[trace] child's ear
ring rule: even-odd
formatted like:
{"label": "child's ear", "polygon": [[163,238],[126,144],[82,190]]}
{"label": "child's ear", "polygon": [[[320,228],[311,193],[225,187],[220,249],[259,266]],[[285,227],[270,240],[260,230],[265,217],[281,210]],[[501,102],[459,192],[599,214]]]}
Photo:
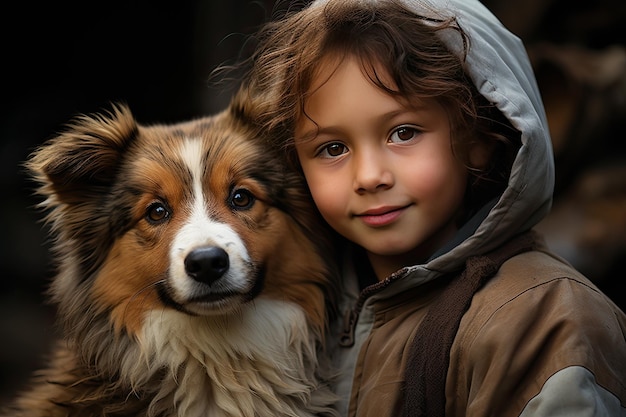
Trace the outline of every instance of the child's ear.
{"label": "child's ear", "polygon": [[490,165],[489,161],[493,156],[496,144],[492,141],[488,142],[484,140],[477,140],[472,146],[469,151],[468,157],[470,165],[473,169],[484,170]]}

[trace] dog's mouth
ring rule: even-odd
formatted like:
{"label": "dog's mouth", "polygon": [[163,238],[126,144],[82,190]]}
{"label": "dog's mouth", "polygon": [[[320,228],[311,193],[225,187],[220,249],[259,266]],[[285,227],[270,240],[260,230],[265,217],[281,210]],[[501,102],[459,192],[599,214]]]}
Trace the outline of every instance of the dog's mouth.
{"label": "dog's mouth", "polygon": [[241,298],[243,294],[235,292],[217,292],[213,293],[207,294],[189,299],[188,302],[189,303],[199,304],[227,302],[228,300],[237,298],[237,297]]}
{"label": "dog's mouth", "polygon": [[238,309],[243,305],[255,299],[260,293],[263,287],[265,272],[264,268],[256,268],[251,265],[245,277],[248,285],[243,288],[232,288],[229,284],[229,275],[225,274],[220,279],[210,283],[200,282],[191,277],[187,277],[193,289],[189,294],[180,294],[171,287],[166,279],[157,283],[157,294],[163,304],[190,315],[204,315],[227,314]]}

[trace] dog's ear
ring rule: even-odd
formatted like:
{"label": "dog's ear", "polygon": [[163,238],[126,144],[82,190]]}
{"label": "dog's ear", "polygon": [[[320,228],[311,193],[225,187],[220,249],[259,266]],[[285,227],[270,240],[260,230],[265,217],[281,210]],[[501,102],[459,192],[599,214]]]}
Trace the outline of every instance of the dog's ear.
{"label": "dog's ear", "polygon": [[72,265],[80,270],[80,276],[88,277],[100,264],[106,252],[106,245],[110,245],[115,224],[123,221],[124,216],[111,216],[107,207],[108,203],[116,200],[111,195],[111,189],[116,180],[125,153],[138,135],[139,128],[128,108],[123,105],[115,105],[110,112],[78,117],[68,125],[64,132],[48,141],[36,150],[25,163],[25,167],[38,184],[37,193],[45,199],[37,207],[46,211],[45,221],[51,225],[51,229],[56,235],[55,246],[61,255],[59,259],[68,259],[67,254],[79,253],[75,258],[81,260],[81,265]]}
{"label": "dog's ear", "polygon": [[47,142],[35,151],[25,165],[33,177],[41,186],[39,192],[48,197],[54,195],[59,202],[67,204],[78,204],[91,196],[96,195],[111,185],[114,180],[120,162],[124,153],[137,134],[138,130],[137,124],[130,111],[125,105],[114,105],[111,111],[107,113],[80,116],[70,123],[63,133]]}
{"label": "dog's ear", "polygon": [[229,104],[229,109],[233,118],[249,126],[253,126],[260,129],[265,132],[274,132],[278,130],[282,130],[286,121],[282,119],[283,115],[279,110],[281,106],[276,102],[280,99],[274,91],[267,92],[252,85],[243,83],[234,93]]}
{"label": "dog's ear", "polygon": [[236,91],[228,105],[228,110],[232,119],[238,123],[243,124],[251,128],[262,128],[261,123],[260,115],[262,115],[263,109],[262,100],[255,100],[248,89],[241,87]]}

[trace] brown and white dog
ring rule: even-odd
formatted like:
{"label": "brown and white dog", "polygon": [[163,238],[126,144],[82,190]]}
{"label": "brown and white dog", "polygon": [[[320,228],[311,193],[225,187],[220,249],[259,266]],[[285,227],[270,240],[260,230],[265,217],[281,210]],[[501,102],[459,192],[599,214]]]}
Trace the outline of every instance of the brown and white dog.
{"label": "brown and white dog", "polygon": [[233,107],[215,116],[179,124],[144,126],[137,123],[126,106],[116,106],[108,113],[79,117],[61,134],[36,150],[26,164],[39,184],[39,190],[54,239],[59,271],[50,288],[51,300],[56,303],[65,338],[55,348],[48,367],[37,373],[30,387],[3,412],[5,416],[91,416],[299,416],[332,415],[333,396],[326,382],[324,358],[320,354],[335,283],[324,256],[316,222],[318,218],[300,177],[286,170],[276,157],[239,118]]}

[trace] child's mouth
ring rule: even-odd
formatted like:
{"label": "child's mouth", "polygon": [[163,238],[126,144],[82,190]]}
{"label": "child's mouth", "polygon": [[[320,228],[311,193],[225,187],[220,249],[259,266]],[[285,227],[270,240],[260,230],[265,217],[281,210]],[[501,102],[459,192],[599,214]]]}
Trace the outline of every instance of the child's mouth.
{"label": "child's mouth", "polygon": [[402,214],[407,207],[408,206],[401,206],[397,207],[382,207],[374,209],[368,210],[355,216],[361,219],[367,226],[378,227],[385,226],[390,224],[396,221]]}

